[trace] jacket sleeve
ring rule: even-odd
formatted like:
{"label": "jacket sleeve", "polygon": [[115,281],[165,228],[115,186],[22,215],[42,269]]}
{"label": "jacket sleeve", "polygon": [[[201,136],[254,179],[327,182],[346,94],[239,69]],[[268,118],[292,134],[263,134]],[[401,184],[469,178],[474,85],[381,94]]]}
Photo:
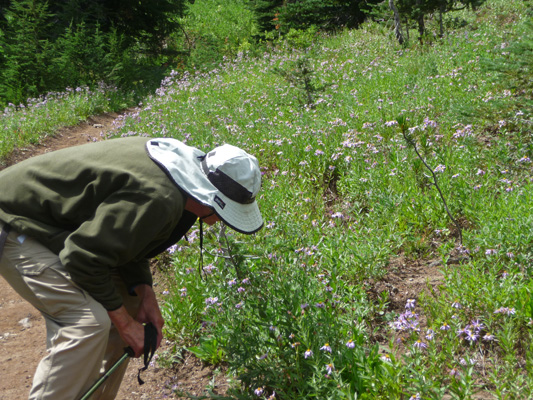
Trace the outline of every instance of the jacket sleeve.
{"label": "jacket sleeve", "polygon": [[143,283],[152,284],[148,262],[143,256],[153,247],[165,239],[171,233],[173,224],[180,218],[182,210],[175,204],[183,204],[178,201],[160,201],[154,194],[133,192],[115,192],[103,201],[97,208],[92,218],[83,223],[69,235],[59,256],[62,262],[74,281],[82,287],[108,310],[113,310],[122,306],[122,300],[111,278],[111,268],[118,268],[121,275],[128,285]]}
{"label": "jacket sleeve", "polygon": [[131,294],[133,294],[132,289],[136,286],[142,284],[146,284],[152,286],[153,282],[152,275],[150,270],[149,261],[146,257],[138,261],[133,261],[119,267],[118,270],[121,277]]}

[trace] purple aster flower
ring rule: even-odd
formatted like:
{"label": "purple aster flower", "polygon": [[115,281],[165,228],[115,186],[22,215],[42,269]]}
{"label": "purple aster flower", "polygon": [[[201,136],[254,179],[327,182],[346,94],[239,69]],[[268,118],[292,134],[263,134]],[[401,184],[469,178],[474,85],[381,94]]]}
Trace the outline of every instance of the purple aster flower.
{"label": "purple aster flower", "polygon": [[474,365],[476,364],[476,360],[474,359],[466,358],[460,358],[462,359],[458,362],[462,365],[465,366],[470,365]]}
{"label": "purple aster flower", "polygon": [[415,307],[415,299],[408,299],[405,306],[406,309],[414,309]]}
{"label": "purple aster flower", "polygon": [[420,349],[424,349],[427,348],[427,344],[426,344],[420,340],[417,340],[413,345],[413,347]]}
{"label": "purple aster flower", "polygon": [[450,325],[448,325],[445,321],[442,326],[441,325],[440,330],[442,330],[446,331],[450,329],[451,329]]}
{"label": "purple aster flower", "polygon": [[453,302],[451,306],[453,307],[451,308],[461,309],[462,307],[460,303],[457,300]]}
{"label": "purple aster flower", "polygon": [[437,122],[432,120],[428,120],[430,119],[426,117],[424,120],[424,127],[431,127],[436,128],[437,126]]}
{"label": "purple aster flower", "polygon": [[326,368],[327,374],[331,374],[334,369],[334,368],[333,364],[329,363],[330,364],[326,364]]}
{"label": "purple aster flower", "polygon": [[257,396],[261,396],[262,395],[264,391],[263,388],[259,387],[258,388],[254,390],[254,394]]}
{"label": "purple aster flower", "polygon": [[465,339],[469,341],[470,342],[475,342],[479,336],[478,334],[477,334],[473,331],[469,329],[465,329],[464,333],[466,334]]}
{"label": "purple aster flower", "polygon": [[211,305],[215,304],[218,300],[218,297],[208,297],[205,301],[206,305]]}
{"label": "purple aster flower", "polygon": [[426,339],[430,341],[434,339],[435,333],[433,329],[428,329],[427,333],[425,337]]}
{"label": "purple aster flower", "polygon": [[460,371],[456,368],[452,368],[449,373],[449,375],[456,377],[460,375]]}
{"label": "purple aster flower", "polygon": [[179,245],[175,244],[171,246],[167,249],[168,253],[173,254],[177,250],[178,246]]}
{"label": "purple aster flower", "polygon": [[354,344],[353,340],[350,339],[346,344],[347,347],[351,349],[353,349],[355,346],[355,342]]}
{"label": "purple aster flower", "polygon": [[320,350],[327,351],[325,352],[330,352],[331,354],[332,350],[329,344],[330,343],[326,343],[325,345],[320,348]]}
{"label": "purple aster flower", "polygon": [[502,307],[498,309],[493,313],[499,313],[508,315],[512,315],[516,314],[516,310],[514,308]]}
{"label": "purple aster flower", "polygon": [[472,321],[471,326],[472,324],[472,328],[474,328],[478,332],[484,328],[484,324],[479,321],[479,319]]}
{"label": "purple aster flower", "polygon": [[306,358],[306,359],[313,356],[313,354],[312,350],[308,349],[308,350],[304,352],[304,358]]}
{"label": "purple aster flower", "polygon": [[489,333],[487,333],[483,336],[483,340],[486,341],[496,341],[496,340],[495,336]]}

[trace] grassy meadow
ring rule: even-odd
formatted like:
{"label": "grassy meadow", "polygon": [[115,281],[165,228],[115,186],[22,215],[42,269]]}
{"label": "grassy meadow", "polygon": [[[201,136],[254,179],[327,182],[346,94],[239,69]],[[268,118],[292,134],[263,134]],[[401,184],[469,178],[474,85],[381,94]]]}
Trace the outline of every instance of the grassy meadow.
{"label": "grassy meadow", "polygon": [[[224,397],[206,391],[207,398],[268,399],[523,399],[533,398],[533,270],[532,77],[531,73],[533,33],[531,2],[514,0],[490,0],[477,10],[446,15],[446,35],[400,46],[387,26],[370,21],[360,29],[325,37],[305,32],[274,44],[257,58],[242,54],[208,72],[170,74],[152,96],[120,120],[111,136],[171,136],[206,151],[225,142],[238,146],[257,156],[263,171],[262,191],[258,200],[266,226],[252,237],[214,226],[205,232],[203,265],[200,260],[198,227],[161,258],[173,283],[163,293],[167,337],[175,342],[175,352],[164,357],[178,360],[183,351],[190,351],[227,374],[232,388]],[[44,104],[6,110],[1,118],[2,154],[51,130],[40,126],[79,104],[65,96],[62,112]],[[393,292],[376,290],[376,283],[402,268],[399,257],[406,263],[439,264],[440,285],[431,285],[399,307],[393,305]],[[109,107],[111,97],[103,95],[100,107]],[[92,94],[81,97],[93,102]]]}

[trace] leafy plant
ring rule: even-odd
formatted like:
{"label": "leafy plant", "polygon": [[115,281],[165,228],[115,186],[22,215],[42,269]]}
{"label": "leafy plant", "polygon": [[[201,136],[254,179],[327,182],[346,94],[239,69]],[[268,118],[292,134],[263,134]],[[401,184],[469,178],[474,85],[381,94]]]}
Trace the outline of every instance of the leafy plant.
{"label": "leafy plant", "polygon": [[201,360],[207,362],[211,364],[216,365],[223,361],[224,361],[226,355],[224,350],[219,344],[216,338],[201,338],[198,346],[193,346],[186,349],[192,353]]}

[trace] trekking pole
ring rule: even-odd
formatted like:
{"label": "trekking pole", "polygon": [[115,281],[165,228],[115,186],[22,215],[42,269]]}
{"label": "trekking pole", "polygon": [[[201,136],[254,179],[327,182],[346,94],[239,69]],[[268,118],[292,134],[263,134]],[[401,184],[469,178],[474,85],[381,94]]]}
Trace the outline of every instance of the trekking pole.
{"label": "trekking pole", "polygon": [[122,357],[114,363],[104,375],[97,381],[93,385],[79,400],[88,400],[94,393],[103,383],[108,377],[112,375],[115,370],[129,357],[133,357],[134,355],[133,349],[131,347],[127,347]]}
{"label": "trekking pole", "polygon": [[[145,384],[140,377],[141,372],[146,370],[156,350],[158,331],[152,323],[149,323],[144,326],[144,367],[138,370],[138,381],[139,385]],[[129,357],[133,357],[135,354],[131,347],[127,347],[123,356],[111,366],[107,372],[97,381],[93,385],[79,400],[88,400],[91,396],[114,371]]]}

